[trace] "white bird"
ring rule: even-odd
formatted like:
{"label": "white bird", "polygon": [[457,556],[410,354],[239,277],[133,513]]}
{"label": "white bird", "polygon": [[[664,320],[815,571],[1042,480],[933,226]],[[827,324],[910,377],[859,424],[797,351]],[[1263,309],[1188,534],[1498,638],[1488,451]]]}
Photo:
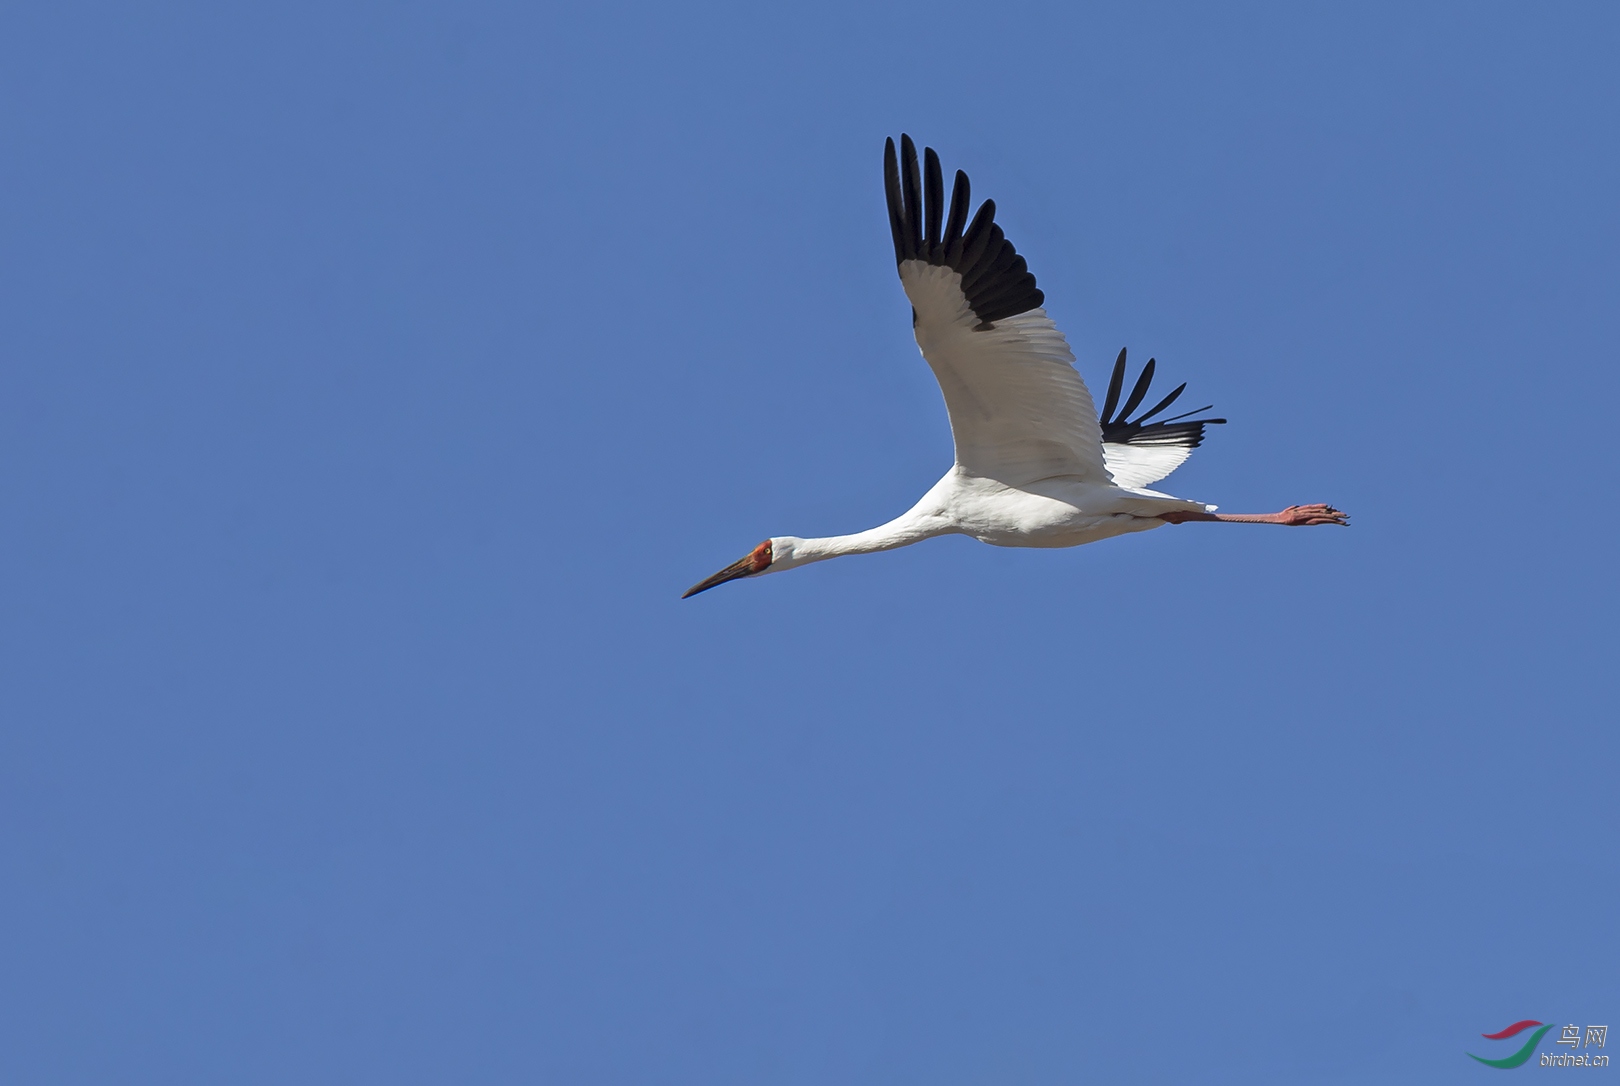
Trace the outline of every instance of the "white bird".
{"label": "white bird", "polygon": [[734,579],[792,569],[829,558],[888,550],[946,534],[965,534],[996,546],[1071,547],[1127,533],[1193,521],[1290,525],[1347,524],[1347,515],[1325,504],[1291,506],[1277,514],[1219,515],[1215,507],[1145,489],[1177,468],[1201,442],[1205,426],[1223,419],[1182,420],[1197,411],[1150,423],[1181,394],[1184,384],[1135,420],[1127,421],[1147,393],[1156,363],[1150,359],[1119,414],[1114,416],[1125,373],[1125,351],[1118,356],[1100,420],[1066,340],[1042,307],[1045,297],[994,219],[995,204],[987,199],[969,224],[969,180],[957,171],[947,216],[940,163],[932,147],[925,150],[923,170],[910,136],[902,136],[898,160],[893,139],[885,147],[885,189],[899,275],[913,309],[914,336],[944,395],[955,445],[955,464],[909,511],[881,526],[850,535],[818,538],[771,537],[745,557],[687,590],[683,599]]}

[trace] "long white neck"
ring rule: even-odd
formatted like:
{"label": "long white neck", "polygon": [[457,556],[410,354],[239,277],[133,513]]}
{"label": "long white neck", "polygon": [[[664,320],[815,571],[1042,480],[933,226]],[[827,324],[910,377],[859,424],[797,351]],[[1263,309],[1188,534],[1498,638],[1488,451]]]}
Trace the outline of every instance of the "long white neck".
{"label": "long white neck", "polygon": [[958,531],[944,517],[934,512],[920,513],[916,507],[894,520],[868,530],[848,535],[803,539],[782,536],[776,547],[783,560],[780,568],[791,568],[808,563],[841,556],[879,552],[909,545],[933,537]]}

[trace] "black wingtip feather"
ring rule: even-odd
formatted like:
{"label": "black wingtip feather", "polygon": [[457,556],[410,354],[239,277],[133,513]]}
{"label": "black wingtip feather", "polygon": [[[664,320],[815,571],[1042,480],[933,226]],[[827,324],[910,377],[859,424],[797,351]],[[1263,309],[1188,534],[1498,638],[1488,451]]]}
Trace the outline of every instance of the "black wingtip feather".
{"label": "black wingtip feather", "polygon": [[963,274],[962,288],[971,298],[984,296],[998,288],[998,284],[1009,278],[1018,258],[1015,249],[1000,233],[999,227],[992,226],[991,250],[995,251],[993,258],[988,252],[976,267]]}
{"label": "black wingtip feather", "polygon": [[902,134],[897,152],[892,138],[885,143],[885,192],[898,263],[916,259],[951,268],[962,275],[962,289],[981,326],[1043,306],[1044,297],[1022,259],[994,221],[995,203],[986,199],[964,231],[971,202],[969,181],[965,173],[957,170],[947,213],[941,164],[935,150],[926,147],[920,164],[915,144],[907,134]]}
{"label": "black wingtip feather", "polygon": [[944,199],[942,170],[938,154],[931,148],[925,148],[924,168],[926,226],[925,239],[930,260],[941,251],[941,225],[944,215]]}
{"label": "black wingtip feather", "polygon": [[993,200],[985,200],[964,233],[962,258],[969,264],[981,254],[990,229],[993,224],[995,205]]}
{"label": "black wingtip feather", "polygon": [[[964,249],[959,268],[965,268],[964,277],[980,266],[987,252],[999,248],[1003,240],[1003,236],[999,226],[991,220],[995,210],[993,201],[986,201],[964,241]],[[984,223],[980,229],[981,218]]]}
{"label": "black wingtip feather", "polygon": [[1151,358],[1144,367],[1130,395],[1127,399],[1120,413],[1121,418],[1128,418],[1133,411],[1138,407],[1146,395],[1156,368],[1156,359]]}
{"label": "black wingtip feather", "polygon": [[[1214,406],[1211,404],[1177,415],[1161,421],[1161,424],[1167,424],[1187,417],[1205,410],[1211,409]],[[1205,420],[1208,421],[1216,421],[1224,423],[1226,420],[1223,419],[1219,420]]]}
{"label": "black wingtip feather", "polygon": [[905,201],[905,214],[904,218],[907,254],[908,258],[923,258],[922,239],[922,195],[917,150],[909,135],[901,134],[901,165],[902,189]]}
{"label": "black wingtip feather", "polygon": [[1126,349],[1122,348],[1117,358],[1110,380],[1100,421],[1105,426],[1111,422],[1123,384],[1127,353]]}
{"label": "black wingtip feather", "polygon": [[953,185],[949,216],[944,231],[942,260],[948,266],[960,259],[963,248],[963,231],[970,202],[970,187],[966,174],[960,170],[956,173]]}
{"label": "black wingtip feather", "polygon": [[1172,445],[1195,449],[1202,443],[1205,426],[1227,423],[1225,418],[1179,421],[1210,408],[1209,405],[1154,423],[1146,422],[1171,405],[1184,391],[1186,384],[1180,385],[1150,410],[1133,420],[1129,418],[1146,394],[1156,367],[1156,360],[1149,360],[1117,418],[1113,415],[1125,374],[1126,352],[1122,350],[1116,361],[1100,421],[1104,443],[1140,445]]}
{"label": "black wingtip feather", "polygon": [[983,307],[996,309],[1025,297],[1035,290],[1035,280],[1033,275],[1029,273],[1023,259],[1019,256],[1005,275],[997,282],[997,289],[992,293],[983,296],[980,303]]}
{"label": "black wingtip feather", "polygon": [[906,259],[904,240],[904,211],[895,141],[891,138],[887,138],[885,148],[884,171],[885,194],[897,264]]}
{"label": "black wingtip feather", "polygon": [[1150,410],[1146,412],[1138,418],[1137,422],[1144,422],[1158,414],[1175,402],[1186,388],[1185,381]]}

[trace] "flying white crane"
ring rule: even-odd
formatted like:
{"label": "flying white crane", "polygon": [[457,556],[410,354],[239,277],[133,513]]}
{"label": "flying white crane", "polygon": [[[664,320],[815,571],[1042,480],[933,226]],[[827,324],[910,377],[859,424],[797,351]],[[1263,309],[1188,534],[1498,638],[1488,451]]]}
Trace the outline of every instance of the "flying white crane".
{"label": "flying white crane", "polygon": [[1064,336],[1041,308],[1045,297],[994,219],[995,204],[987,199],[969,224],[969,178],[957,171],[947,216],[940,162],[932,147],[925,150],[921,171],[913,140],[903,134],[898,159],[892,138],[885,147],[886,197],[900,279],[913,308],[914,335],[943,392],[955,443],[955,464],[907,513],[879,527],[849,535],[821,538],[771,537],[743,558],[687,590],[683,599],[733,579],[786,570],[833,557],[889,550],[940,535],[965,534],[997,546],[1071,547],[1131,532],[1194,521],[1290,525],[1348,524],[1347,514],[1325,504],[1298,505],[1273,514],[1235,515],[1145,488],[1177,468],[1201,442],[1205,426],[1223,419],[1184,420],[1197,411],[1150,423],[1180,396],[1185,383],[1135,420],[1128,420],[1148,392],[1156,362],[1150,359],[1116,418],[1115,412],[1125,373],[1125,351],[1118,356],[1100,420]]}

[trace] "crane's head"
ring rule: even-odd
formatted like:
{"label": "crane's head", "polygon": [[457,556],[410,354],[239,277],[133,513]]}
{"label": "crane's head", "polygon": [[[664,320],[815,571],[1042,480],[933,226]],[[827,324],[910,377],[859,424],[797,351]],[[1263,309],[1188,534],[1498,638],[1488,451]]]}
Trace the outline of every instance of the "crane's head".
{"label": "crane's head", "polygon": [[815,560],[811,554],[799,554],[799,545],[806,542],[796,537],[774,537],[760,543],[745,557],[695,585],[683,594],[683,599],[705,591],[727,581],[768,572],[776,572]]}

